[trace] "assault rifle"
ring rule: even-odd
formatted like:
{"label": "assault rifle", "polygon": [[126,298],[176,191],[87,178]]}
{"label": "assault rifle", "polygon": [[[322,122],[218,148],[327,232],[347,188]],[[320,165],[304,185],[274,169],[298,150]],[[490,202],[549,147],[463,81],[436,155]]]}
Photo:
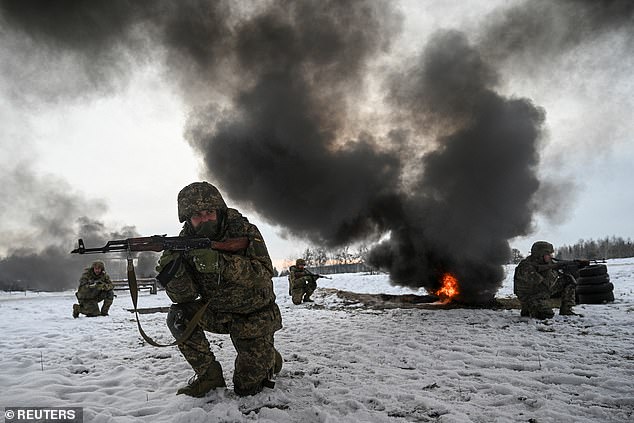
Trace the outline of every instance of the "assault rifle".
{"label": "assault rifle", "polygon": [[577,259],[569,260],[564,260],[552,258],[553,263],[545,265],[540,265],[539,268],[548,269],[552,269],[557,271],[562,274],[567,275],[571,275],[578,279],[579,276],[579,270],[587,267],[592,264],[605,263],[604,258],[602,261],[596,260]]}
{"label": "assault rifle", "polygon": [[168,237],[164,235],[155,235],[147,237],[140,237],[108,241],[103,247],[91,248],[86,248],[82,239],[78,240],[78,248],[73,250],[70,254],[92,254],[116,252],[127,252],[127,271],[128,283],[139,332],[149,344],[158,347],[166,347],[180,344],[187,340],[198,324],[211,301],[206,302],[192,318],[182,335],[171,344],[159,344],[151,338],[143,331],[138,315],[138,286],[131,252],[151,251],[158,252],[165,250],[180,251],[188,251],[194,249],[207,248],[227,252],[238,252],[247,248],[249,244],[248,237],[229,238],[223,241],[213,241],[205,237]]}
{"label": "assault rifle", "polygon": [[78,248],[71,251],[71,254],[91,254],[117,252],[137,252],[148,251],[159,252],[164,250],[181,251],[186,251],[194,249],[209,248],[220,251],[231,252],[237,252],[247,248],[250,240],[246,237],[230,238],[224,241],[213,241],[205,237],[168,237],[165,235],[152,235],[154,236],[132,238],[108,241],[103,247],[90,248],[86,248],[82,239],[78,239]]}
{"label": "assault rifle", "polygon": [[316,280],[320,278],[329,279],[333,279],[330,277],[328,277],[324,275],[312,273],[313,272],[309,272],[309,275],[315,277],[315,281]]}

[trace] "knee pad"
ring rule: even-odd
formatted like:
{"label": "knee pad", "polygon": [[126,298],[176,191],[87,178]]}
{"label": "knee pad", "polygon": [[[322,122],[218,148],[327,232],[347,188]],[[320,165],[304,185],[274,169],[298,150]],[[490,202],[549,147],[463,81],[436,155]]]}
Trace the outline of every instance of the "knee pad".
{"label": "knee pad", "polygon": [[168,327],[173,336],[177,339],[185,332],[188,323],[188,319],[186,317],[185,312],[180,306],[176,304],[171,304],[166,320]]}

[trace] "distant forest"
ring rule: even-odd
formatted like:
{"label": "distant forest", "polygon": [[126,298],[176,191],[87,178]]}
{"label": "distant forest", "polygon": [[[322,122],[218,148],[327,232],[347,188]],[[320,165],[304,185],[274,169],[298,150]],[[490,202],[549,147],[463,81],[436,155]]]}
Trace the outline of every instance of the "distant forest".
{"label": "distant forest", "polygon": [[[588,259],[592,260],[634,257],[634,242],[630,239],[624,239],[620,237],[613,236],[598,240],[585,240],[581,239],[573,245],[555,245],[555,257],[561,259]],[[313,249],[307,248],[299,257],[304,259],[309,267],[320,268],[318,272],[331,273],[326,271],[325,267],[336,265],[365,264],[369,247],[361,244],[356,251],[347,246],[331,252],[322,247]],[[512,247],[512,255],[508,264],[518,264],[525,256],[517,249]],[[286,266],[294,264],[294,259],[288,258]]]}
{"label": "distant forest", "polygon": [[[626,240],[620,237],[613,236],[598,240],[580,240],[576,243],[572,245],[555,246],[555,253],[557,258],[570,260],[571,259],[589,259],[593,260],[602,259],[623,258],[634,257],[634,244],[629,238]],[[512,251],[511,263],[517,263],[524,258],[518,250],[514,248]]]}
{"label": "distant forest", "polygon": [[585,258],[588,259],[604,259],[634,257],[634,244],[628,237],[627,241],[620,237],[613,236],[598,240],[580,240],[575,244],[570,246],[564,245],[556,248],[557,256],[563,259]]}

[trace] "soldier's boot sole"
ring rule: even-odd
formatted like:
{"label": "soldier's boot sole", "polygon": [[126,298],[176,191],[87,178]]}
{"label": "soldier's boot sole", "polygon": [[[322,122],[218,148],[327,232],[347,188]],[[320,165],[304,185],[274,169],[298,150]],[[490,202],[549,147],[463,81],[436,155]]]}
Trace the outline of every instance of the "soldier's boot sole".
{"label": "soldier's boot sole", "polygon": [[72,311],[73,318],[78,318],[80,314],[80,308],[79,304],[73,304],[73,313]]}

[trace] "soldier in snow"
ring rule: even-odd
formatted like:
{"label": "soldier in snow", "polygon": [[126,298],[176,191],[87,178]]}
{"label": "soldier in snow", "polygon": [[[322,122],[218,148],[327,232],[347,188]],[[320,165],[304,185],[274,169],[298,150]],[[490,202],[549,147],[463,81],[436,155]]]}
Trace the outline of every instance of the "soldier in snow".
{"label": "soldier in snow", "polygon": [[530,256],[520,262],[514,272],[514,292],[521,304],[521,316],[542,319],[552,318],[554,314],[552,308],[548,307],[548,300],[555,296],[561,296],[560,315],[576,315],[572,309],[575,304],[575,297],[576,281],[571,274],[560,274],[555,270],[557,266],[553,262],[552,258],[554,253],[553,245],[544,241],[537,241],[532,246]]}
{"label": "soldier in snow", "polygon": [[316,282],[319,276],[312,273],[305,268],[306,263],[305,260],[300,258],[296,260],[296,264],[289,268],[289,273],[288,277],[289,281],[289,294],[292,298],[292,302],[297,306],[303,302],[314,302],[310,297],[313,293],[317,286]]}
{"label": "soldier in snow", "polygon": [[265,387],[274,387],[274,377],[282,368],[282,357],[274,347],[274,333],[282,327],[281,315],[275,299],[272,280],[273,268],[265,243],[257,227],[251,223],[236,210],[228,207],[216,187],[206,182],[195,182],[183,188],[177,196],[179,221],[185,224],[179,236],[199,236],[220,242],[230,238],[247,237],[249,241],[246,249],[231,253],[208,248],[191,250],[186,252],[165,251],[161,257],[157,269],[160,279],[165,285],[166,291],[173,303],[167,316],[167,324],[174,337],[179,338],[202,306],[206,309],[192,333],[178,348],[197,374],[176,393],[197,397],[205,396],[209,391],[226,386],[222,368],[211,350],[204,331],[229,335],[237,353],[233,377],[234,391],[241,396],[257,394]]}
{"label": "soldier in snow", "polygon": [[[86,268],[80,279],[78,290],[75,294],[79,303],[73,305],[73,318],[79,317],[80,313],[90,317],[101,316],[107,316],[109,309],[113,302],[114,296],[114,286],[105,270],[105,264],[101,261],[94,261],[90,267]],[[99,304],[102,300],[103,302],[100,311]]]}

